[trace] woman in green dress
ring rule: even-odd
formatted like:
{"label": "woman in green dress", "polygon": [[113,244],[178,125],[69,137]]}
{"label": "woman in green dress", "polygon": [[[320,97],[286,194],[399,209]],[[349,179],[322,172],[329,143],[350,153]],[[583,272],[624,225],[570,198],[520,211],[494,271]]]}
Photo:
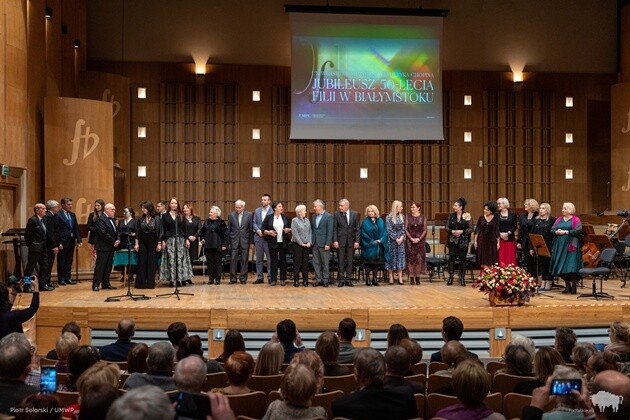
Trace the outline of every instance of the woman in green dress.
{"label": "woman in green dress", "polygon": [[563,278],[565,282],[565,289],[562,293],[576,294],[577,284],[579,280],[578,272],[583,266],[581,248],[582,224],[578,216],[575,215],[575,206],[569,202],[565,202],[562,207],[562,217],[557,218],[550,232],[555,236],[553,240],[551,262],[551,275]]}

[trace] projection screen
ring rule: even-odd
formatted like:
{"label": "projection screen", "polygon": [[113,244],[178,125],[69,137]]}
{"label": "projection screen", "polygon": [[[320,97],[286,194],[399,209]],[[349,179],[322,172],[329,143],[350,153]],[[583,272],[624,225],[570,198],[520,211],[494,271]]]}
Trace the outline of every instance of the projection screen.
{"label": "projection screen", "polygon": [[441,68],[442,17],[325,14],[311,13],[290,13],[292,44],[291,93],[291,122],[290,139],[295,140],[319,139],[324,140],[443,140]]}

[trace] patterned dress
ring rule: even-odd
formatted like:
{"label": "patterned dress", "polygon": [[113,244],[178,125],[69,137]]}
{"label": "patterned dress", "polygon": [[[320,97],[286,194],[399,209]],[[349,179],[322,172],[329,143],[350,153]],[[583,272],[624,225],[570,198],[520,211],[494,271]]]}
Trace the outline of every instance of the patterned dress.
{"label": "patterned dress", "polygon": [[399,245],[396,241],[397,238],[405,235],[405,227],[404,218],[400,213],[394,220],[391,214],[389,214],[386,219],[386,226],[390,256],[389,261],[386,265],[386,270],[404,270],[406,261],[405,243],[404,241]]}
{"label": "patterned dress", "polygon": [[407,256],[407,263],[409,274],[409,276],[416,277],[427,273],[426,260],[425,240],[426,238],[426,217],[421,214],[414,216],[408,213],[406,222],[407,226],[407,233],[410,238],[421,238],[420,242],[416,243],[408,241],[406,250]]}

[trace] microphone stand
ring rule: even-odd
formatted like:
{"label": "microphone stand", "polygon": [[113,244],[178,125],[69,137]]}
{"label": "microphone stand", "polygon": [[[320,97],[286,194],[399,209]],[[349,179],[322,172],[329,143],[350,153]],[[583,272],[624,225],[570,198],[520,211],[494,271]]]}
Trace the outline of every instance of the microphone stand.
{"label": "microphone stand", "polygon": [[125,295],[112,296],[105,299],[105,302],[118,302],[123,298],[127,298],[134,301],[139,300],[147,300],[152,299],[144,294],[133,294],[131,291],[131,282],[133,278],[131,272],[131,241],[129,231],[127,237],[127,263],[126,267],[127,287],[127,291]]}
{"label": "microphone stand", "polygon": [[[173,246],[174,246],[175,254],[174,262],[175,266],[175,287],[174,291],[170,293],[160,294],[155,297],[176,296],[179,301],[180,299],[180,295],[194,296],[194,293],[185,293],[179,291],[179,285],[180,281],[178,277],[178,270],[177,270],[179,262],[178,261],[178,247],[177,243],[178,237],[178,232],[179,214],[177,214],[174,220],[175,226],[175,240]],[[172,218],[169,210],[168,216]],[[184,242],[185,244],[185,237]]]}

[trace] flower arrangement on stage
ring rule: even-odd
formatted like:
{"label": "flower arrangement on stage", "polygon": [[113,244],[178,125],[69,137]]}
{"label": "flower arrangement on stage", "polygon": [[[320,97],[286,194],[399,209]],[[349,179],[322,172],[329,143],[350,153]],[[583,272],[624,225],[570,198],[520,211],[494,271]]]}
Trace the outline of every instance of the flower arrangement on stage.
{"label": "flower arrangement on stage", "polygon": [[525,269],[511,264],[503,267],[497,264],[483,268],[472,286],[476,288],[489,295],[491,305],[501,304],[497,302],[503,302],[506,304],[516,304],[521,305],[525,302],[529,301],[536,291],[538,286],[536,279],[529,274]]}

